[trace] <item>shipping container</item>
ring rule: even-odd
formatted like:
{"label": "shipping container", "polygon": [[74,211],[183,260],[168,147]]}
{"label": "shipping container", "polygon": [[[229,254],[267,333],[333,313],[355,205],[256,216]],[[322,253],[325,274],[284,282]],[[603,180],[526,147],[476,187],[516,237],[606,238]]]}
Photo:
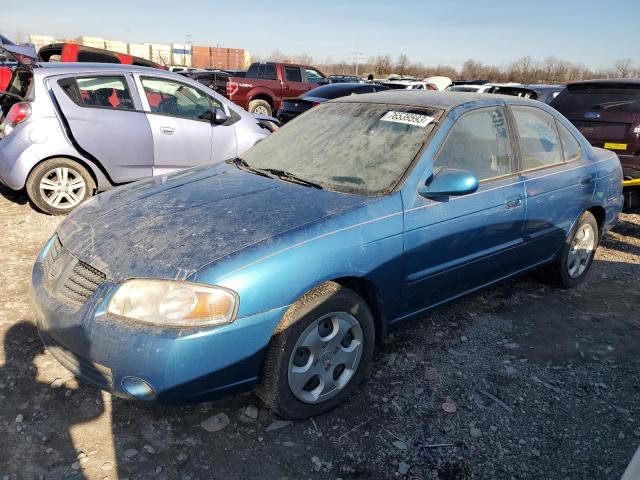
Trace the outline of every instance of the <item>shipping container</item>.
{"label": "shipping container", "polygon": [[100,37],[81,36],[77,38],[80,45],[96,48],[105,49],[105,43],[104,39]]}
{"label": "shipping container", "polygon": [[119,41],[111,40],[105,40],[104,44],[105,46],[104,48],[111,51],[126,54],[128,53],[128,47],[127,43]]}
{"label": "shipping container", "polygon": [[129,43],[129,55],[135,56],[149,60],[151,59],[149,46],[146,44],[141,44]]}
{"label": "shipping container", "polygon": [[192,66],[198,68],[206,69],[211,67],[211,59],[210,52],[211,48],[206,46],[193,46],[191,50],[192,56]]}
{"label": "shipping container", "polygon": [[148,44],[144,44],[148,46],[150,54],[150,59],[157,64],[166,66],[171,64],[171,45],[167,44],[156,44],[150,43]]}
{"label": "shipping container", "polygon": [[51,44],[55,42],[55,38],[53,36],[43,35],[29,35],[28,39],[29,43],[33,44],[38,51],[42,46]]}
{"label": "shipping container", "polygon": [[173,65],[184,66],[191,66],[192,61],[191,56],[191,45],[187,44],[171,44],[172,63]]}

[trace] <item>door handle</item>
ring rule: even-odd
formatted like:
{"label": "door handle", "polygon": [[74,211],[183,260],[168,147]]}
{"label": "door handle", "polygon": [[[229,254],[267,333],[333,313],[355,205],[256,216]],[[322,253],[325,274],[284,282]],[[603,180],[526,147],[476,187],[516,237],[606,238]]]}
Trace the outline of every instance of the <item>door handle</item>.
{"label": "door handle", "polygon": [[505,203],[507,209],[512,209],[521,207],[523,204],[523,198],[521,197],[513,197],[508,199],[507,199]]}
{"label": "door handle", "polygon": [[174,133],[175,129],[171,127],[160,127],[160,129],[161,133],[167,135],[171,135]]}
{"label": "door handle", "polygon": [[594,179],[594,175],[592,174],[582,176],[580,181],[581,185],[588,185],[592,183]]}

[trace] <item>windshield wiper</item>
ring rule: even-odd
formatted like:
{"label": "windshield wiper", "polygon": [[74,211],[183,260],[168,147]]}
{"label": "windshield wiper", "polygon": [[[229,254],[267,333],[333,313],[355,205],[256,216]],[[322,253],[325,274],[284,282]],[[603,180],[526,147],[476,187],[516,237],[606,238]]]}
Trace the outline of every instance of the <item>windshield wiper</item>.
{"label": "windshield wiper", "polygon": [[295,183],[319,189],[324,189],[321,185],[301,178],[291,173],[279,169],[267,168],[263,169],[254,167],[240,157],[237,157],[231,161],[240,169],[273,179],[276,178],[293,183]]}
{"label": "windshield wiper", "polygon": [[256,168],[252,166],[247,162],[243,158],[237,157],[232,160],[233,164],[238,168],[242,170],[247,171],[269,178],[274,178],[273,176],[265,172],[264,170]]}
{"label": "windshield wiper", "polygon": [[282,180],[291,182],[292,183],[296,183],[318,189],[324,189],[321,185],[299,177],[289,172],[284,171],[278,169],[269,168],[265,169],[260,169],[264,172],[267,172],[273,175]]}
{"label": "windshield wiper", "polygon": [[593,107],[591,108],[606,110],[606,109],[635,103],[637,102],[634,100],[627,100],[625,101],[618,101],[604,102]]}

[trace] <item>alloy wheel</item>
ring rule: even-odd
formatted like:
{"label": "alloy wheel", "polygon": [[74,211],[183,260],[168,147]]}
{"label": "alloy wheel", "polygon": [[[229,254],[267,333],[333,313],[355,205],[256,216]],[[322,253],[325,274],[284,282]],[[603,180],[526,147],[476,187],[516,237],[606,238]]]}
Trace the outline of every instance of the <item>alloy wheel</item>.
{"label": "alloy wheel", "polygon": [[78,171],[68,167],[56,167],[43,175],[39,184],[39,189],[41,197],[48,205],[57,209],[72,209],[83,201],[86,195],[87,188],[86,181]]}
{"label": "alloy wheel", "polygon": [[591,224],[585,223],[579,227],[574,236],[568,253],[567,264],[568,273],[571,278],[578,278],[584,273],[588,266],[592,256],[595,246],[595,233]]}

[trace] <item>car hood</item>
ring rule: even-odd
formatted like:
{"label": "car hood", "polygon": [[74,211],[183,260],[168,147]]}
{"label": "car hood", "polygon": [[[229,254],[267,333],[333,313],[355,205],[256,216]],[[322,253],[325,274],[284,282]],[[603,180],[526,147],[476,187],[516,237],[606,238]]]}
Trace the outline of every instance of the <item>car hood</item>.
{"label": "car hood", "polygon": [[200,167],[139,182],[101,194],[71,214],[60,226],[57,233],[64,248],[83,261],[105,273],[110,280],[119,281],[134,276],[184,279],[202,267],[248,247],[269,241],[277,236],[320,221],[325,218],[353,209],[372,200],[365,197],[321,190],[264,177],[240,170],[234,166],[224,163],[214,166]]}

